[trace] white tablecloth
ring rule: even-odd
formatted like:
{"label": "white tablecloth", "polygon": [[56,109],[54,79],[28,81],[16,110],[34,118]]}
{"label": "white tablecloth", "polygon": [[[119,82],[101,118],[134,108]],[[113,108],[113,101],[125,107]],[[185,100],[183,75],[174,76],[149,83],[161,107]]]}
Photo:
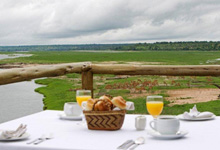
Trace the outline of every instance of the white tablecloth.
{"label": "white tablecloth", "polygon": [[[147,135],[146,130],[142,131],[137,131],[134,126],[135,122],[135,115],[126,115],[125,120],[123,126],[120,130],[116,131],[106,131],[88,130],[86,126],[81,126],[77,125],[77,121],[60,120],[57,114],[61,111],[50,111],[49,110],[38,113],[1,124],[0,125],[0,129],[15,129],[19,124],[23,123],[28,125],[28,131],[31,135],[29,139],[24,141],[8,142],[0,142],[0,150],[67,150],[115,150],[117,146],[121,144],[125,141],[129,139],[135,139],[140,136],[144,136],[146,140],[145,144],[140,146],[135,149],[140,150],[205,150],[220,150],[220,117],[216,117],[216,119],[207,121],[196,121],[198,122],[181,121],[181,130],[186,130],[190,133],[184,138],[173,140],[160,140],[153,138],[149,135]],[[46,134],[53,133],[54,135],[54,139],[46,141],[38,145],[27,145],[26,142],[34,139],[41,136],[42,134]],[[149,123],[152,119],[152,116],[147,116],[147,129],[150,129]]]}

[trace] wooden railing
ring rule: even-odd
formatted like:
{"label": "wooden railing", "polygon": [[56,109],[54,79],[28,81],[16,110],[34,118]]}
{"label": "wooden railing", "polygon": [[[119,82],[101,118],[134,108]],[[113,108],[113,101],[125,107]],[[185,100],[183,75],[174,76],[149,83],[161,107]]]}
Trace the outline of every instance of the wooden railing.
{"label": "wooden railing", "polygon": [[0,85],[29,80],[32,79],[44,77],[49,77],[58,76],[70,73],[82,73],[82,89],[87,89],[93,91],[93,74],[104,74],[127,75],[155,75],[178,76],[220,76],[220,65],[186,65],[182,66],[176,65],[138,65],[116,64],[93,64],[90,62],[83,62],[79,63],[58,64],[50,65],[39,65],[31,67],[19,68],[0,70]]}

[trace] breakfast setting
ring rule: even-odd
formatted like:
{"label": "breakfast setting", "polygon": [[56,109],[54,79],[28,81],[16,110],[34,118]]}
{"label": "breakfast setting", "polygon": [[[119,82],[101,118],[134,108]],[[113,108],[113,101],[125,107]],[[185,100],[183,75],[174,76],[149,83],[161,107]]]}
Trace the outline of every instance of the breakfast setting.
{"label": "breakfast setting", "polygon": [[[125,150],[132,150],[136,149],[142,150],[150,147],[159,146],[155,143],[159,143],[165,147],[169,147],[168,141],[174,144],[183,143],[187,144],[194,139],[190,138],[196,136],[197,128],[203,124],[206,126],[211,122],[216,120],[216,116],[210,112],[198,112],[196,105],[187,112],[177,115],[162,115],[164,103],[163,96],[157,95],[151,95],[146,97],[146,110],[150,115],[126,114],[127,110],[131,112],[135,110],[134,102],[127,101],[121,96],[112,97],[111,95],[106,94],[98,98],[92,98],[91,90],[76,90],[76,102],[66,102],[63,107],[63,111],[53,111],[47,110],[43,112],[24,117],[7,123],[1,127],[6,129],[0,131],[0,147],[9,146],[8,149],[13,150],[13,146],[16,146],[19,150],[36,148],[41,150],[52,149],[82,149],[95,150],[104,149],[108,150],[112,149]],[[21,123],[17,129],[13,130],[9,128],[19,123]],[[197,139],[201,137],[198,135]],[[107,144],[109,140],[110,144]]]}
{"label": "breakfast setting", "polygon": [[220,140],[220,0],[0,0],[0,116],[0,150],[220,150],[219,144]]}

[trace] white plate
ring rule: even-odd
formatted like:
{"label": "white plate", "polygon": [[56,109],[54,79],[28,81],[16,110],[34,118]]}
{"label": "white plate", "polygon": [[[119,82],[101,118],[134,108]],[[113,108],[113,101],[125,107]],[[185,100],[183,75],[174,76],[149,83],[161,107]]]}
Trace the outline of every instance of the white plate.
{"label": "white plate", "polygon": [[176,117],[179,118],[181,120],[193,121],[197,121],[210,120],[215,118],[217,116],[213,115],[212,117],[201,118],[197,118],[187,119],[183,117],[183,114],[181,114]]}
{"label": "white plate", "polygon": [[28,133],[24,133],[21,137],[15,137],[8,139],[4,138],[4,135],[3,137],[1,133],[0,137],[0,141],[14,141],[27,139],[30,135]]}
{"label": "white plate", "polygon": [[61,118],[59,119],[72,120],[82,120],[82,115],[78,116],[66,116],[66,114],[65,113],[61,113],[57,115]]}
{"label": "white plate", "polygon": [[170,135],[163,135],[158,132],[157,132],[153,130],[147,130],[147,133],[152,136],[159,139],[169,140],[170,139],[176,139],[184,137],[187,133],[188,135],[188,131],[179,131],[178,134]]}

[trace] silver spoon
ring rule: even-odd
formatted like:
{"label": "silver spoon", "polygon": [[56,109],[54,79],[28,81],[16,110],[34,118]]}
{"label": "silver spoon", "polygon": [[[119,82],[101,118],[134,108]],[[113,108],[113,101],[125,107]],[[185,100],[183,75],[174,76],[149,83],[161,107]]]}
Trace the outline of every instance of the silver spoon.
{"label": "silver spoon", "polygon": [[140,137],[135,140],[135,145],[133,147],[129,148],[129,150],[133,150],[139,145],[144,144],[145,140],[145,138],[144,137]]}
{"label": "silver spoon", "polygon": [[27,144],[31,144],[35,142],[43,140],[46,136],[44,133],[42,136],[41,134],[41,137],[35,139],[29,142],[27,142]]}
{"label": "silver spoon", "polygon": [[51,132],[48,136],[44,136],[46,137],[38,141],[34,142],[35,145],[39,144],[47,140],[53,139],[53,134]]}

